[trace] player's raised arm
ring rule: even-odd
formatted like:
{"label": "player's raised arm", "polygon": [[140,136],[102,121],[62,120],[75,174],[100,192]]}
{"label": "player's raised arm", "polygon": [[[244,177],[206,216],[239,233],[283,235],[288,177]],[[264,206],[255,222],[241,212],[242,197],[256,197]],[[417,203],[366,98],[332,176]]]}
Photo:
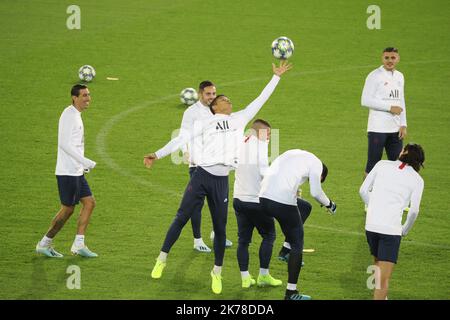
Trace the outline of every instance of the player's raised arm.
{"label": "player's raised arm", "polygon": [[245,125],[254,117],[264,104],[269,98],[275,89],[282,75],[291,69],[292,69],[293,65],[286,60],[281,60],[279,68],[274,64],[272,64],[273,70],[274,75],[270,81],[263,90],[259,96],[248,105],[245,109],[235,113],[237,115],[242,116],[244,121],[245,121]]}

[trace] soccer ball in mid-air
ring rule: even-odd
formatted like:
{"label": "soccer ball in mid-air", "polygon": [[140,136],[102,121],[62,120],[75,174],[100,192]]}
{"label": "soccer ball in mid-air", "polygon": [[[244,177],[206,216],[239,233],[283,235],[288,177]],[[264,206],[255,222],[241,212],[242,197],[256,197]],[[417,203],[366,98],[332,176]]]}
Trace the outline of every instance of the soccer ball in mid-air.
{"label": "soccer ball in mid-air", "polygon": [[89,82],[92,81],[96,74],[95,70],[92,66],[88,65],[83,65],[79,70],[78,72],[79,78],[83,81]]}
{"label": "soccer ball in mid-air", "polygon": [[189,106],[195,103],[198,99],[198,95],[195,89],[191,88],[186,88],[182,90],[180,94],[180,101],[184,104]]}
{"label": "soccer ball in mid-air", "polygon": [[294,43],[289,38],[282,36],[283,37],[279,37],[272,42],[272,53],[275,58],[280,59],[287,59],[292,56],[292,55],[294,51]]}

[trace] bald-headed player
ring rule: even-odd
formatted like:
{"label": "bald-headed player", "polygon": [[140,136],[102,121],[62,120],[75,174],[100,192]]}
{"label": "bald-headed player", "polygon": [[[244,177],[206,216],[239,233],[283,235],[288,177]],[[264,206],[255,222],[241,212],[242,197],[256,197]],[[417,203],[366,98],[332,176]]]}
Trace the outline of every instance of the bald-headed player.
{"label": "bald-headed player", "polygon": [[[257,283],[260,286],[278,286],[282,285],[282,281],[272,277],[269,272],[269,266],[272,254],[273,245],[275,238],[275,226],[273,217],[269,217],[262,212],[259,202],[259,193],[263,177],[269,167],[268,150],[271,129],[270,125],[267,121],[260,119],[256,119],[253,123],[249,134],[244,137],[240,152],[239,165],[236,169],[235,173],[234,194],[233,205],[235,212],[238,228],[238,239],[237,258],[241,274],[243,288],[248,288]],[[251,275],[249,271],[249,252],[248,247],[252,240],[253,231],[255,227],[262,238],[262,241],[259,248],[259,274],[256,281]]]}

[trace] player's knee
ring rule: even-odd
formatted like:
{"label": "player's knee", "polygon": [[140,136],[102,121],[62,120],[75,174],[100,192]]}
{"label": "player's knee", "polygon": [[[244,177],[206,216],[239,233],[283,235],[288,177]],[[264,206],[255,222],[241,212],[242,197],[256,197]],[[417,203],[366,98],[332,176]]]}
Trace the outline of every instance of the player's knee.
{"label": "player's knee", "polygon": [[74,210],[75,207],[73,206],[64,206],[63,204],[62,208],[64,215],[64,216],[69,217],[73,214]]}
{"label": "player's knee", "polygon": [[182,212],[183,211],[178,211],[173,222],[175,224],[182,228],[183,228],[185,224],[189,221],[190,217]]}
{"label": "player's knee", "polygon": [[183,225],[187,223],[192,216],[193,215],[188,214],[184,209],[180,208],[179,208],[176,215],[175,220],[183,224]]}
{"label": "player's knee", "polygon": [[380,275],[380,282],[382,286],[387,287],[389,283],[390,278],[389,275],[384,272],[381,272]]}
{"label": "player's knee", "polygon": [[291,252],[302,252],[303,245],[303,241],[300,240],[300,239],[297,239],[289,241],[289,243],[291,247]]}
{"label": "player's knee", "polygon": [[271,244],[273,244],[276,238],[276,234],[271,232],[266,233],[262,234],[263,240],[265,242]]}
{"label": "player's knee", "polygon": [[85,208],[93,210],[95,208],[96,204],[96,203],[95,199],[91,197],[92,198],[88,198],[83,204],[83,205]]}
{"label": "player's knee", "polygon": [[239,246],[244,247],[248,247],[251,241],[251,239],[247,238],[239,238],[238,241]]}
{"label": "player's knee", "polygon": [[226,237],[226,233],[225,230],[218,230],[216,231],[215,232],[215,236],[218,237]]}
{"label": "player's knee", "polygon": [[225,226],[223,227],[215,227],[214,229],[215,237],[221,238],[224,237],[225,239],[226,235],[226,231]]}
{"label": "player's knee", "polygon": [[294,246],[291,244],[290,256],[295,257],[300,257],[300,261],[302,257],[302,249],[299,247],[295,245]]}

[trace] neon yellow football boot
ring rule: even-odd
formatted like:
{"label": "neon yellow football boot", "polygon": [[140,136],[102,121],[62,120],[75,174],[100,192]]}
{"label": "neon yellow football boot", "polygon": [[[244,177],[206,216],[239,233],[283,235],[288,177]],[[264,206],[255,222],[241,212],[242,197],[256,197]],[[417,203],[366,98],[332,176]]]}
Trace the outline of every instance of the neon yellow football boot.
{"label": "neon yellow football boot", "polygon": [[256,284],[256,282],[250,274],[249,276],[245,277],[242,278],[242,288],[249,288],[254,285]]}
{"label": "neon yellow football boot", "polygon": [[162,262],[161,260],[157,259],[156,258],[156,263],[152,271],[151,276],[152,278],[157,279],[161,278],[162,274],[163,271],[166,266],[166,262]]}
{"label": "neon yellow football boot", "polygon": [[220,294],[222,291],[222,279],[221,275],[214,274],[214,273],[215,272],[211,271],[212,284],[211,286],[213,293],[218,294]]}
{"label": "neon yellow football boot", "polygon": [[282,284],[282,281],[274,278],[269,274],[265,275],[262,275],[260,274],[257,279],[257,284],[259,287],[270,286],[274,287],[283,285]]}

